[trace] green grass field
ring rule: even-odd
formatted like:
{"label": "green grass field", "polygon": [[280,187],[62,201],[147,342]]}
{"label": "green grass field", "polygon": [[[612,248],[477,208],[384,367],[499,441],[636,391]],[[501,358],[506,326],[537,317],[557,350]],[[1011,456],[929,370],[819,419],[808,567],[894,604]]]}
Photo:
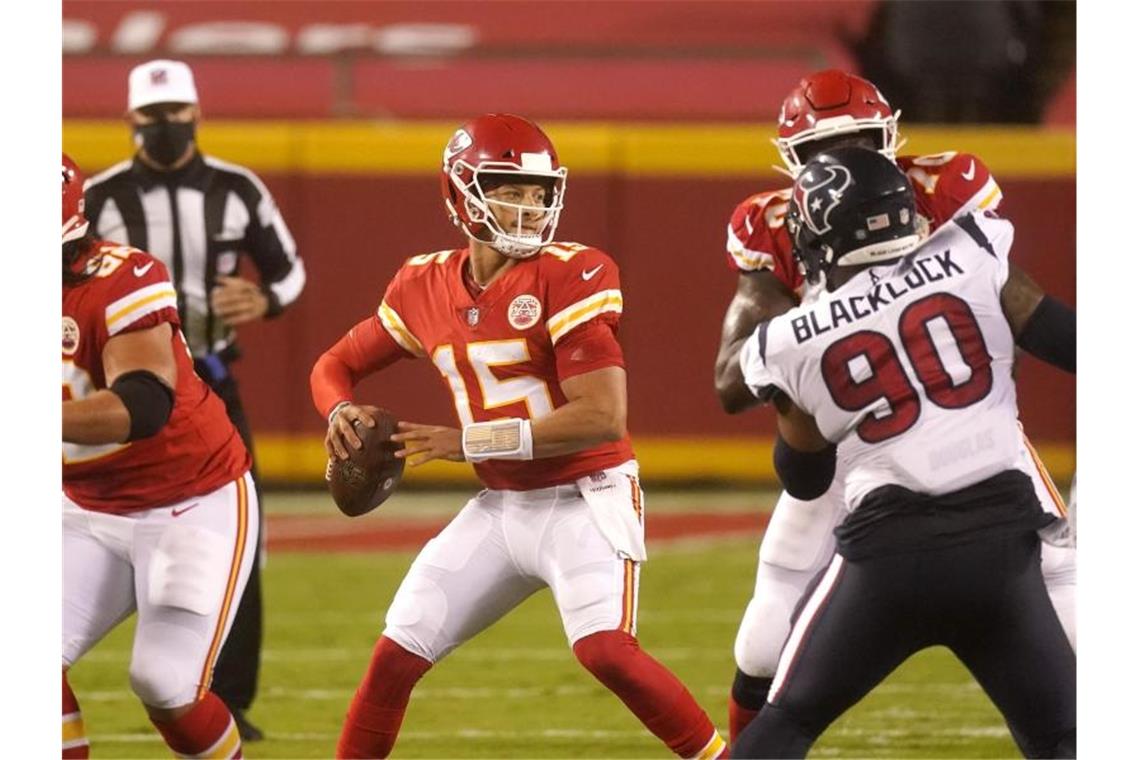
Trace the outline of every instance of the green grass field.
{"label": "green grass field", "polygon": [[[411,758],[668,757],[669,753],[625,710],[621,703],[580,668],[568,648],[549,592],[543,591],[430,671],[415,691],[394,756]],[[414,553],[274,553],[263,570],[266,626],[260,693],[250,717],[267,732],[268,740],[245,747],[247,758],[331,758],[345,709],[382,626],[383,613]],[[644,647],[680,677],[726,734],[726,700],[733,673],[732,645],[739,619],[753,584],[758,536],[652,544],[642,577],[639,635]],[[814,749],[814,757],[1018,757],[998,712],[950,653],[939,648],[914,657],[828,731]],[[124,624],[71,670],[71,680],[84,712],[94,758],[169,756],[128,687],[127,666],[133,624]],[[676,510],[740,511],[773,501],[740,492],[659,494],[650,493],[649,512]],[[401,494],[379,513],[362,519],[381,526],[387,514],[440,516],[456,510],[464,497],[450,494]],[[320,493],[269,497],[270,514],[328,514],[332,508]]]}

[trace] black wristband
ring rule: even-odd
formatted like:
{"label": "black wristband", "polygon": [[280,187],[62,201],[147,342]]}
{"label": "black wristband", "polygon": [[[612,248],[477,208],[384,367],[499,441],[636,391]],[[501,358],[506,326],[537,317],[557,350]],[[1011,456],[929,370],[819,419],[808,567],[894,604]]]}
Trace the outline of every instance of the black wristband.
{"label": "black wristband", "polygon": [[806,501],[815,499],[825,494],[835,477],[837,446],[832,444],[817,452],[805,452],[794,449],[777,434],[773,457],[776,472],[787,492],[794,497]]}
{"label": "black wristband", "polygon": [[263,283],[260,288],[263,294],[267,298],[268,304],[265,319],[271,319],[277,317],[283,312],[284,308],[281,303],[279,298],[269,285]]}
{"label": "black wristband", "polygon": [[152,436],[158,433],[169,419],[174,405],[174,392],[153,373],[147,370],[135,370],[119,376],[108,389],[120,397],[130,416],[130,431],[126,441],[133,441]]}
{"label": "black wristband", "polygon": [[1076,373],[1076,319],[1074,311],[1049,295],[1045,295],[1017,337],[1016,344],[1032,355],[1063,370],[1072,373]]}

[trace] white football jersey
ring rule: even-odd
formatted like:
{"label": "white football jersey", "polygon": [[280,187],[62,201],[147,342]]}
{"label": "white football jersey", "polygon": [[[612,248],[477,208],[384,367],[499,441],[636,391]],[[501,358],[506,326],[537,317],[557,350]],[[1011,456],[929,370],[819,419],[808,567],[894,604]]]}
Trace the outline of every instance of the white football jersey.
{"label": "white football jersey", "polygon": [[815,303],[804,304],[760,326],[742,349],[740,360],[746,384],[760,398],[776,387],[814,416],[824,437],[838,445],[839,470],[846,470],[846,503],[853,510],[870,491],[890,483],[933,496],[950,492],[1010,469],[1025,469],[1021,461],[1016,394],[1013,378],[1014,339],[1001,307],[1000,293],[1008,277],[1008,259],[1014,227],[1007,221],[975,213],[939,228],[919,249],[902,260],[864,270],[833,292],[823,292]]}

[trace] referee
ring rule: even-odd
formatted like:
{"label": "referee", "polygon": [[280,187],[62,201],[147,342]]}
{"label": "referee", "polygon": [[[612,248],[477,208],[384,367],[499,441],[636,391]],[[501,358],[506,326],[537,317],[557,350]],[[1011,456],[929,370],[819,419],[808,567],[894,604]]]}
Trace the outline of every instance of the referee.
{"label": "referee", "polygon": [[[87,216],[99,236],[148,251],[167,265],[176,289],[183,331],[194,358],[195,370],[225,403],[228,414],[252,454],[251,433],[229,365],[240,356],[233,327],[278,315],[298,298],[305,283],[305,270],[283,218],[265,185],[250,170],[203,155],[197,148],[194,135],[201,115],[191,68],[179,61],[154,60],[135,67],[130,74],[127,118],[138,150],[133,157],[90,179],[85,188]],[[259,566],[255,563],[231,631],[216,664],[213,689],[232,711],[244,742],[261,740],[263,733],[246,718],[256,691],[262,634],[262,611]],[[259,285],[237,275],[240,254],[248,254],[259,273]]]}

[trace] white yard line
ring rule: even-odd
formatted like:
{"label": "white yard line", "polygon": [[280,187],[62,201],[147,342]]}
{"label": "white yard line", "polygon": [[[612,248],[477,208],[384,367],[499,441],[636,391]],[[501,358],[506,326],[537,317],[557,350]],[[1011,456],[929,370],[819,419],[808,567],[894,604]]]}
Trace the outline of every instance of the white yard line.
{"label": "white yard line", "polygon": [[[566,738],[564,739],[622,739],[651,736],[644,730],[621,730],[558,728],[526,731],[477,729],[459,729],[452,731],[401,731],[400,740],[430,740],[454,738],[465,739],[490,739],[501,740]],[[91,733],[88,737],[93,745],[100,742],[151,743],[161,746],[162,742],[157,734],[131,733],[105,734]],[[339,732],[302,732],[292,733],[273,731],[270,738],[275,741],[335,741],[339,736]]]}
{"label": "white yard line", "polygon": [[[481,739],[491,740],[548,739],[628,739],[650,736],[646,731],[634,729],[624,730],[559,728],[525,731],[460,728],[452,731],[401,731],[400,740]],[[904,739],[916,736],[950,738],[1001,738],[1009,735],[1005,726],[972,726],[960,728],[932,729],[917,727],[913,730],[895,728],[869,727],[862,729],[832,729],[827,733],[833,736],[862,737],[877,744],[886,744],[895,739]],[[162,747],[162,742],[156,733],[141,733],[93,734],[88,737],[94,746],[102,742],[133,743],[151,743]],[[276,741],[313,742],[334,742],[339,736],[339,732],[288,732],[272,731],[270,739]]]}
{"label": "white yard line", "polygon": [[[506,662],[513,661],[573,661],[573,654],[568,646],[545,648],[507,648],[471,649],[463,656],[472,661],[477,660]],[[328,662],[367,659],[368,651],[359,649],[267,649],[262,651],[262,660],[269,662]],[[668,660],[720,660],[723,652],[705,648],[659,648],[652,649],[653,656]],[[113,651],[101,652],[96,650],[85,655],[79,662],[126,663],[129,659],[129,651]]]}

